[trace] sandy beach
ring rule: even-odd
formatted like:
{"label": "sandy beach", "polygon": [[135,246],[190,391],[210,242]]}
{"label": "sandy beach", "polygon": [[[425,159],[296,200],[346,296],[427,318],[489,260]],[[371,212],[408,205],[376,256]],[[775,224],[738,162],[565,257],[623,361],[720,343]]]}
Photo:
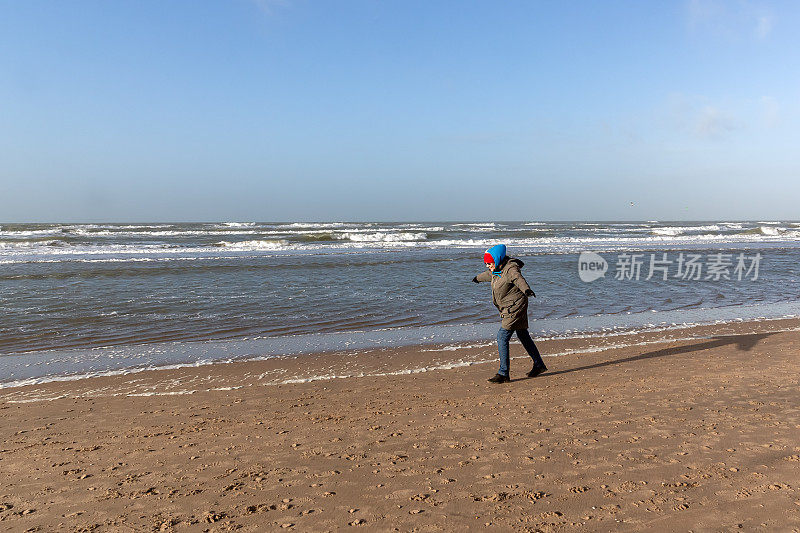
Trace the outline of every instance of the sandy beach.
{"label": "sandy beach", "polygon": [[494,346],[404,348],[372,354],[339,353],[164,370],[0,390],[0,529],[11,531],[319,531],[357,528],[384,531],[451,531],[488,528],[500,531],[623,530],[800,530],[800,369],[800,322],[784,320],[541,342],[543,354],[564,354],[546,359],[551,371],[532,380],[523,377],[529,366],[519,345],[512,345],[512,383],[495,386],[486,382],[496,369]]}

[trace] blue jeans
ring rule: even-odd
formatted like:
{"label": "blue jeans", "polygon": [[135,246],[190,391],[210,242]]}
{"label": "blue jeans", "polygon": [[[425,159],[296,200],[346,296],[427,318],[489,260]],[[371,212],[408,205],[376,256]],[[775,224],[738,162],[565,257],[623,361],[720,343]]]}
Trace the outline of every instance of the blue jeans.
{"label": "blue jeans", "polygon": [[534,342],[530,336],[527,329],[509,330],[500,328],[497,335],[498,348],[500,360],[500,368],[497,373],[509,377],[510,358],[509,351],[509,342],[515,331],[520,341],[525,349],[532,359],[535,367],[544,366],[545,365]]}

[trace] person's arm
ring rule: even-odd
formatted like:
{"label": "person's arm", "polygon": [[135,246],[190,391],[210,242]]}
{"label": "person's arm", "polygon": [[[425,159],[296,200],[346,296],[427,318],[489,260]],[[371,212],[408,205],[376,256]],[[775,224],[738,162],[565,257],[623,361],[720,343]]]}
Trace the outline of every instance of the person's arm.
{"label": "person's arm", "polygon": [[513,267],[508,270],[508,277],[511,282],[521,291],[527,296],[535,296],[535,294],[530,287],[527,282],[522,275],[518,268]]}
{"label": "person's arm", "polygon": [[475,277],[474,277],[472,281],[476,283],[485,282],[490,282],[491,280],[491,274],[492,273],[487,270],[482,272]]}

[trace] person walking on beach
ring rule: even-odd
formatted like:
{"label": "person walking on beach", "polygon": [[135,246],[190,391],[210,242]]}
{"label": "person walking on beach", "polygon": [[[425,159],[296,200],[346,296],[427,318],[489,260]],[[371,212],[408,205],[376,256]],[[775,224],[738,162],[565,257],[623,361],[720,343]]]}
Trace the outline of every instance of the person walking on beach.
{"label": "person walking on beach", "polygon": [[496,375],[487,381],[494,383],[504,383],[510,381],[509,371],[510,367],[509,342],[515,331],[520,341],[533,361],[533,368],[528,372],[527,377],[535,377],[547,370],[537,348],[528,331],[528,319],[527,314],[528,298],[535,295],[519,270],[525,265],[521,260],[506,256],[506,245],[500,244],[487,249],[484,255],[484,262],[487,270],[472,279],[474,283],[491,282],[493,304],[498,308],[501,318],[501,326],[497,335],[500,367]]}

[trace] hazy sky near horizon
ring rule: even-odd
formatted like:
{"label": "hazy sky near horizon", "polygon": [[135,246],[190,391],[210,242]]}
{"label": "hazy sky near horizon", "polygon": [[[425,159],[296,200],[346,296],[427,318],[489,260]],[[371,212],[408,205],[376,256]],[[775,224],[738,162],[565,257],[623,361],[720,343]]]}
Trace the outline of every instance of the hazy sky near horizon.
{"label": "hazy sky near horizon", "polygon": [[0,1],[0,222],[46,221],[361,220],[618,220],[799,219],[800,169],[800,2],[698,0],[669,2],[611,1],[529,2],[239,0],[221,1]]}

